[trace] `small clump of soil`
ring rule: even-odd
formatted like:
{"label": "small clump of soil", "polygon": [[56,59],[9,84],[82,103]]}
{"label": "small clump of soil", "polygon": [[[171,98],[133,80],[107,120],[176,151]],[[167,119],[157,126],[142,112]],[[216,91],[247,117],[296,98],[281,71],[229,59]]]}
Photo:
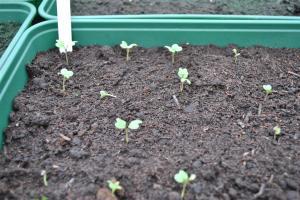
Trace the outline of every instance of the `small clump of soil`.
{"label": "small clump of soil", "polygon": [[[171,56],[166,48],[134,48],[131,52],[131,61],[125,62],[126,52],[119,47],[98,46],[78,47],[70,55],[70,66],[65,65],[64,56],[54,49],[38,54],[31,64],[27,66],[29,81],[26,87],[14,101],[13,111],[10,115],[10,123],[6,131],[6,146],[0,157],[0,199],[33,199],[46,195],[50,200],[75,199],[96,200],[113,197],[106,192],[107,180],[117,179],[124,188],[123,192],[117,194],[118,200],[173,200],[180,199],[181,186],[175,182],[174,176],[181,168],[198,176],[187,188],[186,200],[215,199],[256,199],[291,200],[299,199],[300,181],[300,79],[295,74],[300,74],[300,49],[272,49],[260,47],[245,48],[240,50],[241,54],[235,64],[232,52],[233,46],[222,48],[211,46],[183,46],[183,51],[175,55],[175,64],[171,65]],[[115,128],[114,124],[117,117],[127,120],[142,119],[143,123],[139,129],[129,132],[129,144],[124,143],[124,132]],[[183,93],[179,92],[180,83],[177,73],[179,67],[188,68],[191,85],[185,85]],[[66,83],[66,94],[61,93],[62,77],[57,73],[65,66],[75,74]],[[271,84],[274,92],[264,101],[265,94],[262,88],[263,84]],[[100,99],[99,90],[105,90],[118,97]],[[276,125],[281,127],[282,133],[278,141],[274,141],[274,133],[273,129]],[[41,174],[42,169],[47,171],[48,187],[44,186]],[[257,115],[259,104],[263,104],[261,116]]]}
{"label": "small clump of soil", "polygon": [[0,25],[0,58],[8,46],[10,42],[13,38],[20,27],[20,24],[16,22],[4,22],[6,23],[1,22]]}
{"label": "small clump of soil", "polygon": [[300,16],[300,4],[299,0],[72,0],[71,3],[73,15],[93,15],[138,14],[224,14],[247,15],[265,15]]}

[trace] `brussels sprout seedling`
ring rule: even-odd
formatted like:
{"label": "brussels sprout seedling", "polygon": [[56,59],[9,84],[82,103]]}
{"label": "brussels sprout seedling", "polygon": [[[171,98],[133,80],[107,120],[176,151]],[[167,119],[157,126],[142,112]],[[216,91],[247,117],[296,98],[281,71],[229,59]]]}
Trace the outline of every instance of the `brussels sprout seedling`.
{"label": "brussels sprout seedling", "polygon": [[172,46],[165,46],[165,48],[166,48],[171,52],[172,58],[172,65],[175,61],[175,53],[178,52],[182,51],[182,47],[177,44],[173,44]]}
{"label": "brussels sprout seedling", "polygon": [[267,95],[271,94],[273,92],[272,87],[271,85],[263,85],[263,88]]}
{"label": "brussels sprout seedling", "polygon": [[124,130],[125,128],[125,140],[127,144],[128,142],[128,129],[135,130],[139,128],[141,123],[142,123],[142,121],[138,119],[131,121],[127,127],[127,122],[124,120],[120,118],[117,118],[115,123],[115,127],[118,129]]}
{"label": "brussels sprout seedling", "polygon": [[[263,85],[263,89],[264,89],[266,96],[265,94],[264,102],[267,101],[268,95],[271,94],[272,94],[273,90],[271,85],[267,84],[269,85]],[[259,104],[258,114],[260,117],[262,109],[262,104]]]}
{"label": "brussels sprout seedling", "polygon": [[72,77],[74,73],[73,72],[68,70],[65,68],[61,69],[61,70],[59,74],[60,75],[64,76],[63,77],[63,92],[65,92],[65,84],[66,80],[67,80],[71,77]]}
{"label": "brussels sprout seedling", "polygon": [[273,128],[274,132],[274,140],[278,140],[279,136],[280,138],[281,132],[281,128],[278,126],[276,126]]}
{"label": "brussels sprout seedling", "polygon": [[113,95],[108,93],[107,91],[102,91],[104,90],[100,91],[100,99],[102,99],[106,97],[112,97],[116,98],[117,97]]}
{"label": "brussels sprout seedling", "polygon": [[191,82],[188,78],[188,76],[189,74],[187,69],[185,68],[179,68],[178,75],[180,79],[180,92],[182,92],[184,87],[184,84],[185,82],[190,85],[191,83]]}
{"label": "brussels sprout seedling", "polygon": [[127,42],[123,41],[122,41],[120,45],[121,48],[126,49],[126,61],[129,61],[130,59],[129,55],[130,51],[133,47],[137,46],[137,44],[133,44],[135,43],[128,45]]}
{"label": "brussels sprout seedling", "polygon": [[[58,47],[58,48],[63,50],[65,54],[66,60],[67,65],[69,65],[69,62],[67,52],[68,47],[67,43],[66,45],[64,41],[60,40],[56,40],[56,42],[55,46]],[[77,41],[73,41],[69,44],[73,46],[75,45]]]}
{"label": "brussels sprout seedling", "polygon": [[42,170],[41,173],[42,178],[43,176],[43,180],[44,186],[48,187],[46,186],[48,186],[47,178],[47,174],[45,170]]}
{"label": "brussels sprout seedling", "polygon": [[123,189],[122,186],[121,186],[119,181],[113,180],[109,180],[107,181],[108,185],[108,186],[112,192],[113,195],[115,195],[115,192],[118,190],[122,190]]}
{"label": "brussels sprout seedling", "polygon": [[191,174],[189,178],[188,173],[183,170],[181,170],[176,174],[175,174],[174,178],[176,182],[183,185],[182,191],[181,194],[181,199],[183,199],[184,198],[187,185],[192,181],[196,179],[196,175],[195,174]]}
{"label": "brussels sprout seedling", "polygon": [[237,64],[237,59],[240,55],[240,53],[238,53],[238,50],[234,48],[232,51],[234,55],[235,64],[236,62]]}

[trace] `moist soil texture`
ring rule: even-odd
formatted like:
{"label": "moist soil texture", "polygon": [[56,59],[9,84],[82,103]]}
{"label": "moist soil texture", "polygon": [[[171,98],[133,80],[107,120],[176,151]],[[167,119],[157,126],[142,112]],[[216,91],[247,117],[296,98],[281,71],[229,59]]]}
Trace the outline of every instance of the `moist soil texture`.
{"label": "moist soil texture", "polygon": [[[4,52],[12,39],[18,30],[20,26],[20,24],[15,22],[9,22],[5,23],[0,23],[0,58]],[[1,65],[0,67],[1,69]]]}
{"label": "moist soil texture", "polygon": [[[198,177],[187,186],[186,200],[242,200],[247,199],[300,200],[300,77],[300,49],[271,49],[260,47],[252,47],[239,50],[241,54],[235,63],[232,53],[233,46],[222,48],[211,46],[195,46],[185,45],[182,52],[175,55],[175,63],[171,65],[171,56],[166,48],[134,48],[131,52],[131,61],[125,62],[126,52],[119,47],[98,46],[78,47],[69,55],[70,66],[65,65],[64,56],[54,49],[38,54],[32,63],[27,66],[29,77],[28,85],[15,99],[9,125],[6,131],[6,145],[0,157],[0,199],[39,199],[44,195],[50,199],[108,200],[115,199],[106,191],[107,181],[114,178],[121,183],[123,190],[116,195],[119,200],[180,200],[181,186],[175,182],[174,176],[181,168]],[[128,121],[139,119],[144,121],[139,129],[129,131],[129,143],[126,145],[124,131],[116,129],[114,124],[118,117]],[[181,84],[177,74],[179,67],[187,67],[191,85],[185,85],[182,94],[179,90]],[[58,73],[64,66],[75,73],[66,83],[66,92],[62,93],[62,77]],[[266,97],[262,88],[263,84],[271,84],[274,92]],[[116,96],[100,99],[99,93],[103,89]],[[276,125],[281,127],[281,135],[275,139],[273,129]],[[46,170],[48,186],[44,186],[41,170]],[[261,114],[257,115],[260,103],[262,105]]]}
{"label": "moist soil texture", "polygon": [[210,0],[138,0],[72,0],[71,4],[72,8],[72,15],[101,15],[124,14],[225,14],[248,15],[273,15],[300,16],[300,0]]}

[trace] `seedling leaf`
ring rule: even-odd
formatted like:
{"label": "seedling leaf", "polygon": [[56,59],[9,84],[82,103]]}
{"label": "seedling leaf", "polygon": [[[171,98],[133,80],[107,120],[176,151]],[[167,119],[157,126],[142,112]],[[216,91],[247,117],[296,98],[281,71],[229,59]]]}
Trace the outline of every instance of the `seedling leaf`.
{"label": "seedling leaf", "polygon": [[61,74],[64,78],[68,79],[73,76],[74,73],[72,71],[68,70],[65,68],[61,69],[61,70],[59,74]]}
{"label": "seedling leaf", "polygon": [[109,92],[103,90],[101,91],[100,92],[100,99],[102,99],[109,96],[112,97],[116,98],[114,97],[117,97],[113,95],[108,93]]}
{"label": "seedling leaf", "polygon": [[123,189],[122,186],[121,186],[119,181],[109,180],[107,182],[109,187],[111,190],[113,194],[118,190],[122,190]]}
{"label": "seedling leaf", "polygon": [[127,124],[126,121],[122,120],[124,119],[118,118],[117,118],[115,123],[115,127],[119,129],[125,129]]}
{"label": "seedling leaf", "polygon": [[281,134],[281,128],[279,126],[275,126],[273,129],[276,136],[282,135]]}
{"label": "seedling leaf", "polygon": [[120,45],[121,48],[126,49],[130,49],[136,46],[138,46],[138,45],[134,43],[129,45],[128,45],[126,41],[122,41]]}
{"label": "seedling leaf", "polygon": [[177,182],[181,184],[186,183],[189,179],[188,175],[184,170],[180,170],[177,174],[175,174],[174,178],[176,182]]}
{"label": "seedling leaf", "polygon": [[188,77],[188,70],[185,68],[179,68],[178,75],[181,79],[186,80]]}
{"label": "seedling leaf", "polygon": [[128,127],[130,129],[134,130],[139,128],[141,123],[142,123],[142,121],[138,119],[131,121]]}
{"label": "seedling leaf", "polygon": [[265,90],[266,94],[271,94],[272,92],[272,86],[270,85],[263,85],[263,89]]}

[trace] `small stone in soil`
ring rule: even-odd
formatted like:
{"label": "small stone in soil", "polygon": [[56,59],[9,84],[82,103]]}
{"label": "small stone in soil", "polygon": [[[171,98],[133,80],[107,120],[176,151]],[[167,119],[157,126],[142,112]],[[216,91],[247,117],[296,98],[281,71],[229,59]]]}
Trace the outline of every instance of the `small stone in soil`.
{"label": "small stone in soil", "polygon": [[78,159],[85,158],[89,156],[89,153],[77,147],[72,147],[74,148],[70,149],[69,154],[70,152],[70,157],[74,159]]}
{"label": "small stone in soil", "polygon": [[181,198],[179,193],[174,191],[173,191],[169,193],[168,196],[168,200],[180,200]]}
{"label": "small stone in soil", "polygon": [[97,193],[97,200],[116,200],[118,199],[114,196],[113,195],[110,190],[109,190],[106,188],[100,188]]}

